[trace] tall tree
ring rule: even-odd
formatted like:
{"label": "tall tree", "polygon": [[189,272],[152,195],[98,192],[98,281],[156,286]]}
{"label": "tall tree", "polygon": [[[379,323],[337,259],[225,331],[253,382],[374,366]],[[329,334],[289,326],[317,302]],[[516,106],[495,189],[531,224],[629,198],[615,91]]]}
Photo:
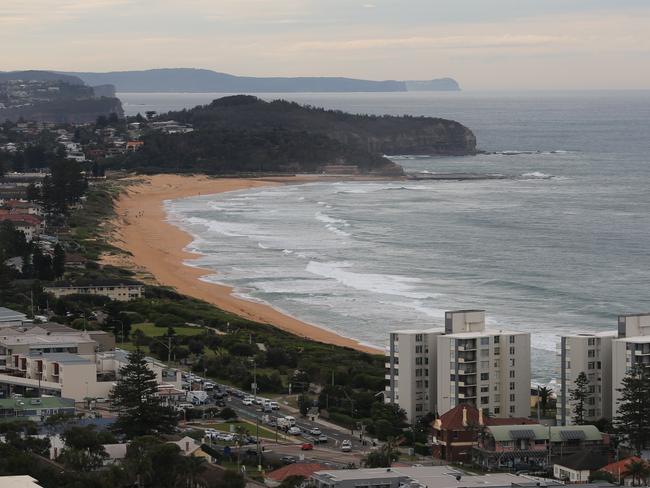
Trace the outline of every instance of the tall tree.
{"label": "tall tree", "polygon": [[116,385],[111,393],[111,399],[119,412],[117,420],[114,425],[115,430],[130,438],[139,436],[174,432],[177,421],[176,414],[170,407],[163,406],[157,394],[157,383],[155,373],[149,368],[143,350],[137,349],[129,354],[128,363],[119,370],[119,378]]}
{"label": "tall tree", "polygon": [[583,425],[585,421],[585,407],[586,401],[589,395],[589,382],[585,373],[581,372],[576,379],[574,385],[576,386],[570,390],[570,399],[573,403],[573,422],[577,425]]}
{"label": "tall tree", "polygon": [[632,477],[632,486],[640,486],[644,485],[647,486],[645,483],[647,479],[650,475],[650,467],[647,462],[643,460],[638,460],[640,461],[635,461],[628,464],[626,470],[626,474]]}
{"label": "tall tree", "polygon": [[108,443],[115,442],[114,438],[111,434],[104,432],[97,432],[93,426],[86,426],[84,427],[74,426],[64,432],[62,437],[65,443],[65,447],[58,459],[62,463],[69,468],[78,471],[91,471],[100,468],[105,460],[109,457],[105,450],[103,444]]}
{"label": "tall tree", "polygon": [[52,265],[52,269],[53,273],[56,278],[63,276],[65,269],[65,252],[60,244],[57,243],[54,248],[53,254]]}
{"label": "tall tree", "polygon": [[622,380],[622,387],[618,390],[621,394],[618,406],[618,413],[614,421],[614,426],[619,433],[626,437],[635,449],[640,452],[646,447],[650,438],[650,400],[650,375],[645,368],[637,366],[631,369]]}

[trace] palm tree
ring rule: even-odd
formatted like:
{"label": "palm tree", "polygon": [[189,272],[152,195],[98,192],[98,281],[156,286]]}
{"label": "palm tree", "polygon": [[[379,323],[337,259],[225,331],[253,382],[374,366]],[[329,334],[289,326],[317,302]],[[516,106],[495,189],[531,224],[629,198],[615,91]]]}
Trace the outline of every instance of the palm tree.
{"label": "palm tree", "polygon": [[[642,460],[632,462],[627,465],[626,472],[628,476],[632,476],[633,486],[640,486],[650,475],[650,465]],[[637,485],[637,481],[640,483]]]}
{"label": "palm tree", "polygon": [[546,386],[541,386],[538,391],[540,405],[541,407],[542,415],[545,416],[548,408],[548,403],[550,396],[553,392],[553,390]]}

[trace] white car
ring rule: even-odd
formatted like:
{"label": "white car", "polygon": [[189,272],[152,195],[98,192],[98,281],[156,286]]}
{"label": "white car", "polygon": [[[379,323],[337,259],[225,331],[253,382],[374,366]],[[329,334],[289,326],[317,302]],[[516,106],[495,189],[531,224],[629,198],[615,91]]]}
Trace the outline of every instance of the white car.
{"label": "white car", "polygon": [[231,442],[235,440],[235,436],[233,434],[225,433],[221,433],[223,434],[218,434],[216,437],[217,440],[228,442]]}
{"label": "white car", "polygon": [[318,427],[315,427],[310,430],[309,429],[309,434],[310,434],[314,436],[320,436],[322,432],[321,431]]}
{"label": "white car", "polygon": [[280,407],[278,402],[272,401],[271,400],[270,405],[272,410],[279,410]]}
{"label": "white car", "polygon": [[243,405],[249,406],[253,405],[253,399],[251,398],[244,398],[242,401]]}
{"label": "white car", "polygon": [[206,428],[205,430],[204,428],[204,433],[207,437],[208,435],[210,436],[218,434],[219,432],[218,430],[211,428]]}
{"label": "white car", "polygon": [[344,440],[341,445],[341,451],[344,452],[350,452],[352,449],[352,444],[350,440]]}
{"label": "white car", "polygon": [[293,435],[300,435],[302,431],[301,430],[300,428],[296,426],[289,427],[288,434]]}

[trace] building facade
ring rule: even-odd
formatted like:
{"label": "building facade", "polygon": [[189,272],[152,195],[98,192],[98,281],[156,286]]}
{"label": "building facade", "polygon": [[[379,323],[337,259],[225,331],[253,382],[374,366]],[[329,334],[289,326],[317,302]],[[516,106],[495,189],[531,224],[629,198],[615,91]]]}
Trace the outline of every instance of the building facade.
{"label": "building facade", "polygon": [[70,285],[52,286],[44,287],[44,291],[53,295],[57,298],[70,295],[99,295],[108,297],[112,300],[121,301],[129,301],[143,297],[144,293],[144,286],[139,284],[113,283],[104,283],[81,286]]}
{"label": "building facade", "polygon": [[445,412],[461,404],[473,405],[496,417],[527,417],[530,413],[530,333],[485,330],[485,312],[481,310],[448,311],[445,315],[445,327],[440,329],[393,331],[390,335],[386,377],[388,382],[384,401],[396,404],[406,411],[409,422],[413,422],[430,412]]}
{"label": "building facade", "polygon": [[602,418],[612,418],[612,399],[611,395],[612,385],[611,369],[612,365],[612,342],[616,337],[616,332],[603,332],[599,333],[583,333],[561,336],[557,354],[560,366],[558,371],[559,383],[559,388],[557,392],[557,412],[556,419],[559,425],[573,425],[572,413],[574,409],[574,404],[571,400],[571,392],[580,373],[584,372],[589,382],[589,395],[586,401],[585,414],[585,421],[594,422]]}
{"label": "building facade", "polygon": [[587,377],[589,392],[585,407],[585,421],[593,422],[603,418],[610,419],[616,417],[622,382],[626,374],[634,367],[650,367],[650,313],[620,315],[618,319],[618,330],[598,333],[589,333],[573,334],[561,336],[558,346],[559,372],[559,382],[557,420],[560,425],[571,425],[574,405],[570,398],[577,378],[583,371]]}

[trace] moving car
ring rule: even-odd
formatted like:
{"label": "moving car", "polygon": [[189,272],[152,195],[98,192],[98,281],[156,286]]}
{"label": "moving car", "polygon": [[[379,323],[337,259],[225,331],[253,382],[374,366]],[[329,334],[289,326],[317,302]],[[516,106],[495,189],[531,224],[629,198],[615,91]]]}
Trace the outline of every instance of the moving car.
{"label": "moving car", "polygon": [[296,463],[297,459],[294,457],[289,455],[285,455],[281,457],[281,461],[285,464],[291,464]]}
{"label": "moving car", "polygon": [[279,410],[280,407],[278,402],[272,401],[271,400],[270,405],[272,410]]}
{"label": "moving car", "polygon": [[293,426],[289,428],[288,433],[291,435],[300,435],[302,431],[301,430],[300,428],[296,426]]}
{"label": "moving car", "polygon": [[310,443],[303,443],[301,446],[301,450],[305,451],[306,450],[313,450],[313,445]]}
{"label": "moving car", "polygon": [[253,399],[249,397],[247,397],[242,400],[243,405],[249,406],[253,405]]}
{"label": "moving car", "polygon": [[341,445],[341,451],[344,452],[350,452],[352,449],[352,444],[350,440],[344,440]]}
{"label": "moving car", "polygon": [[317,441],[319,443],[327,443],[328,441],[328,437],[324,434],[322,434],[318,436]]}
{"label": "moving car", "polygon": [[310,430],[309,429],[309,434],[310,434],[314,436],[318,436],[322,434],[321,430],[317,427],[315,427]]}

